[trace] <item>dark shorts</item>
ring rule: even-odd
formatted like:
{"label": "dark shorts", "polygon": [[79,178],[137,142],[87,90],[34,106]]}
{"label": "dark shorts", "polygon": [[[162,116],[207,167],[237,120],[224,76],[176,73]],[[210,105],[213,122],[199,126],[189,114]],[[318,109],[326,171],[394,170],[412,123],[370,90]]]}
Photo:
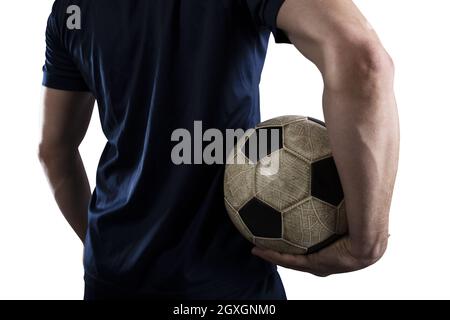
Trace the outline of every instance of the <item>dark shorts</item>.
{"label": "dark shorts", "polygon": [[202,294],[190,295],[142,295],[126,293],[97,287],[86,284],[85,289],[84,300],[92,300],[165,300],[177,299],[196,300],[207,300],[211,299],[230,300],[287,300],[285,290],[278,272],[274,272],[255,284],[242,289],[238,289],[220,296],[219,298],[211,295],[211,292]]}

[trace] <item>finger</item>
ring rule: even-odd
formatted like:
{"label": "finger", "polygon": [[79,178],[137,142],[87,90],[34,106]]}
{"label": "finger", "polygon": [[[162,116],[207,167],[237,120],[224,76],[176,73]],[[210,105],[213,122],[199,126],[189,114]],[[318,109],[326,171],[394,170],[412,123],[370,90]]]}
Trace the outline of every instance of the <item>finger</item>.
{"label": "finger", "polygon": [[308,260],[307,256],[298,255],[284,254],[271,250],[259,248],[260,247],[255,247],[252,251],[253,254],[263,259],[273,263],[281,266],[306,272],[310,272],[311,268],[310,264]]}
{"label": "finger", "polygon": [[279,261],[290,265],[301,265],[305,266],[308,264],[307,259],[305,256],[298,255],[284,254],[273,250],[256,247],[255,247],[252,252],[254,254],[261,257],[275,261]]}
{"label": "finger", "polygon": [[319,277],[323,277],[327,276],[331,273],[325,271],[319,266],[315,263],[314,254],[310,255],[296,255],[282,254],[275,251],[270,250],[256,247],[252,251],[253,254],[265,260],[283,267],[296,270],[301,272],[305,272]]}

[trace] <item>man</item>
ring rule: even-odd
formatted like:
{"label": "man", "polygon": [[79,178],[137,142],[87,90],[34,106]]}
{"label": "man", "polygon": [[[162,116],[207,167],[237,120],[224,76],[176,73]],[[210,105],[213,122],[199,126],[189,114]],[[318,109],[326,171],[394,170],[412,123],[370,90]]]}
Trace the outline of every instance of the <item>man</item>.
{"label": "man", "polygon": [[[391,60],[368,23],[350,0],[129,0],[56,0],[48,22],[46,63],[44,69],[44,120],[40,155],[59,207],[85,246],[85,299],[130,298],[244,299],[285,299],[284,290],[274,264],[322,276],[365,268],[380,259],[387,247],[389,210],[398,162],[399,132],[397,112],[393,89],[393,68]],[[349,235],[315,254],[307,256],[293,256],[251,247],[231,224],[224,209],[223,198],[223,165],[175,165],[171,160],[171,133],[179,127],[192,131],[194,121],[201,120],[204,128],[216,128],[220,130],[252,127],[260,121],[258,84],[271,31],[277,42],[290,42],[319,68],[324,80],[323,106],[332,148],[345,193],[349,227]],[[96,187],[92,195],[78,148],[87,130],[95,99],[98,103],[102,127],[108,141],[98,167]]]}

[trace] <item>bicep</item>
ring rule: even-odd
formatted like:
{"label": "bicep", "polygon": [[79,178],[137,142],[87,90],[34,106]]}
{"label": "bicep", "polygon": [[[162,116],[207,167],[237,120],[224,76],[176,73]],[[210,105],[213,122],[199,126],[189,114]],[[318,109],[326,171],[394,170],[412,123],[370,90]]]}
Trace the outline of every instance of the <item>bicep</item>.
{"label": "bicep", "polygon": [[64,148],[67,147],[78,147],[85,135],[89,125],[95,100],[92,94],[88,92],[68,91],[54,89],[44,87],[43,96],[43,110],[42,133],[42,143],[51,146]]}
{"label": "bicep", "polygon": [[290,40],[302,54],[315,63],[321,69],[325,67],[327,56],[329,54],[342,53],[350,44],[358,42],[364,38],[376,36],[375,34],[367,21],[356,6],[351,0],[323,0],[319,1],[311,0],[286,0],[280,9],[277,20],[277,26],[286,33]]}
{"label": "bicep", "polygon": [[44,87],[43,96],[43,115],[41,144],[46,148],[59,150],[69,148],[77,148],[83,139],[88,127],[92,113],[95,100],[88,87],[70,52],[66,48],[61,33],[63,26],[61,19],[65,12],[63,7],[59,2],[55,2],[47,23],[46,36],[46,51],[43,82]]}

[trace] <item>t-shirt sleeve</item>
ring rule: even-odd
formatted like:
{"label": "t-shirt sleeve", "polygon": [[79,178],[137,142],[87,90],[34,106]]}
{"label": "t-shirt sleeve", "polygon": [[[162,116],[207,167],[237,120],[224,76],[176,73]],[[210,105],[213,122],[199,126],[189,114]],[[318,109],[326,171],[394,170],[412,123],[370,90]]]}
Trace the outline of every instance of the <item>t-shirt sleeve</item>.
{"label": "t-shirt sleeve", "polygon": [[46,33],[46,45],[45,64],[43,68],[43,86],[55,89],[71,91],[90,91],[82,76],[65,47],[61,35],[61,28],[58,19],[58,15],[61,16],[56,1],[54,5],[51,13],[48,19]]}
{"label": "t-shirt sleeve", "polygon": [[281,7],[285,0],[245,0],[248,7],[253,18],[258,25],[269,28],[273,34],[276,42],[279,43],[290,43],[289,39],[283,31],[277,27],[277,19],[278,13]]}

